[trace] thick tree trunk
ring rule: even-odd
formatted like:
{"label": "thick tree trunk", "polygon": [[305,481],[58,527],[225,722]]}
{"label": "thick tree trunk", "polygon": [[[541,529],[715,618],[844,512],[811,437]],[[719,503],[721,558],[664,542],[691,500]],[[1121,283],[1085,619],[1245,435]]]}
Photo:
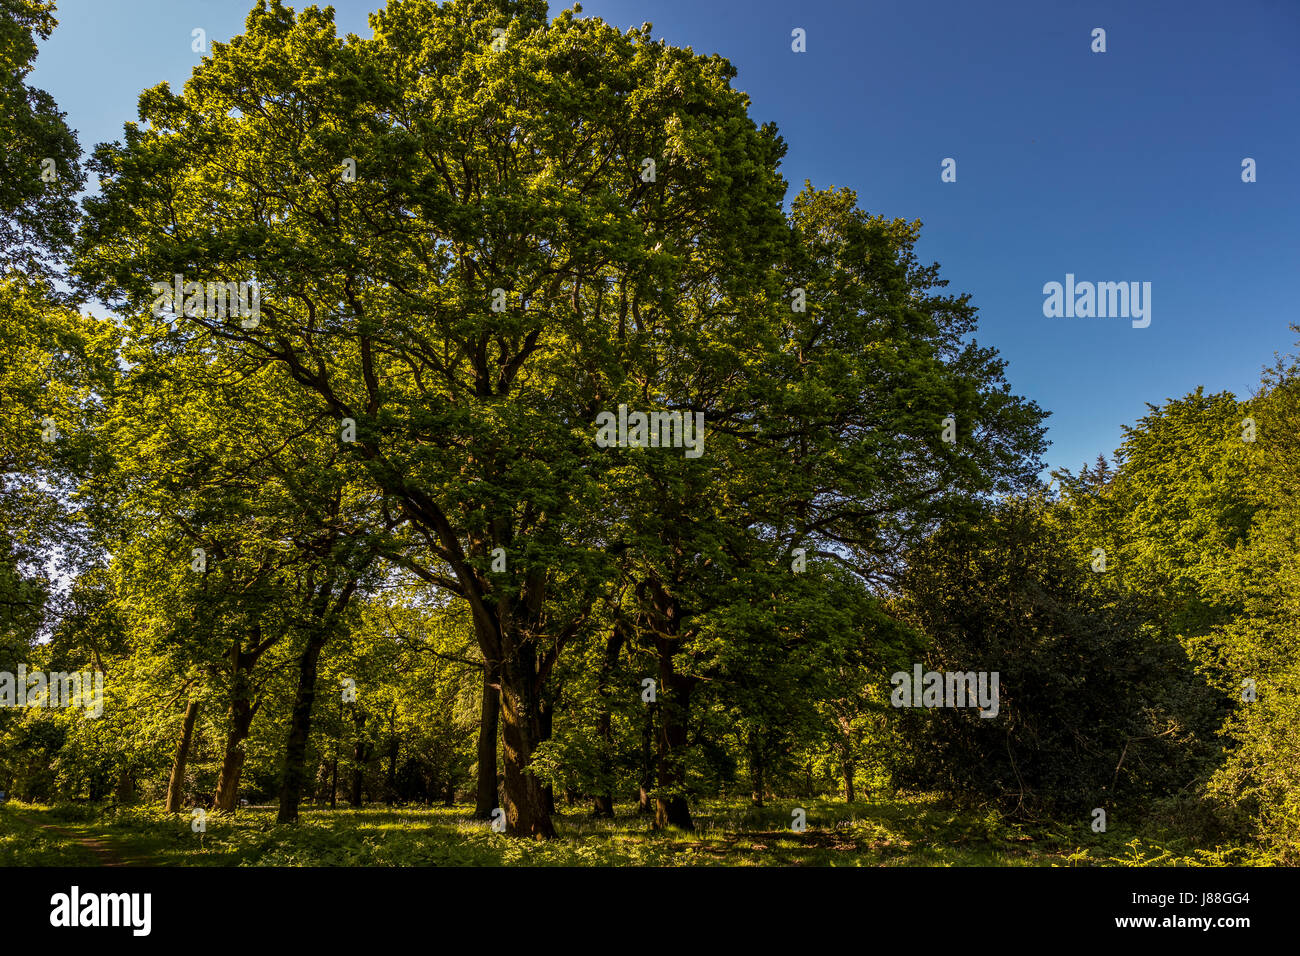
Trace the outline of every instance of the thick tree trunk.
{"label": "thick tree trunk", "polygon": [[128,805],[134,802],[135,794],[135,782],[133,773],[128,769],[123,769],[120,775],[115,795],[116,802],[123,805]]}
{"label": "thick tree trunk", "polygon": [[658,722],[655,797],[655,826],[694,829],[686,795],[685,754],[689,740],[689,720],[691,697],[697,679],[678,673],[675,657],[682,647],[682,609],[668,589],[656,578],[638,583],[636,591],[656,654],[658,669],[657,700]]}
{"label": "thick tree trunk", "polygon": [[[518,590],[495,591],[484,587],[482,579],[465,567],[456,567],[457,576],[471,585],[468,589],[476,636],[483,659],[496,667],[502,747],[501,759],[506,833],[544,840],[555,836],[545,789],[531,768],[534,752],[542,739],[541,712],[547,677],[564,642],[575,633],[580,622],[574,621],[563,634],[552,634],[553,642],[541,641],[547,648],[546,656],[538,658],[538,642],[549,630],[544,617],[546,574],[540,567],[527,572]],[[496,541],[509,548],[509,523],[503,520],[494,526],[492,541],[471,539],[470,553],[484,553]],[[438,531],[445,538],[445,527]]]}
{"label": "thick tree trunk", "polygon": [[[485,661],[500,662],[496,669],[502,742],[503,793],[506,833],[547,840],[555,836],[544,786],[530,768],[533,755],[542,738],[542,713],[543,675],[539,674],[536,644],[525,636],[531,628],[514,621],[508,603],[490,608],[481,604],[474,618],[477,638]],[[539,595],[544,587],[543,580],[532,580],[530,585]],[[540,630],[540,624],[534,621],[532,629]]]}
{"label": "thick tree trunk", "polygon": [[309,640],[299,661],[299,675],[285,751],[285,762],[280,789],[277,819],[278,823],[293,823],[298,821],[301,798],[306,776],[305,762],[316,689],[319,657],[326,638],[322,635]]}
{"label": "thick tree trunk", "polygon": [[358,809],[363,805],[364,791],[364,774],[365,746],[359,744],[354,750],[354,760],[352,781],[349,793],[349,804],[352,809]]}
{"label": "thick tree trunk", "polygon": [[846,757],[842,762],[842,766],[844,783],[844,798],[846,802],[851,803],[856,799],[855,784],[855,761]]}
{"label": "thick tree trunk", "polygon": [[261,642],[261,625],[255,625],[252,630],[253,650],[245,652],[239,640],[231,647],[230,658],[232,680],[226,743],[213,806],[214,810],[221,813],[233,813],[237,806],[239,782],[245,758],[244,742],[248,736],[251,723],[260,705],[251,700],[251,673],[261,655],[274,641]]}
{"label": "thick tree trunk", "polygon": [[686,780],[682,762],[683,754],[688,742],[688,727],[690,700],[695,681],[678,674],[674,666],[672,641],[656,637],[659,660],[660,691],[661,699],[658,741],[657,786],[659,793],[655,800],[655,827],[677,827],[690,830],[694,827],[685,794],[681,792]]}
{"label": "thick tree trunk", "polygon": [[655,821],[656,827],[676,827],[687,830],[694,830],[694,825],[686,798],[680,795],[657,796],[655,803]]}
{"label": "thick tree trunk", "polygon": [[547,807],[545,790],[541,782],[529,769],[529,764],[540,738],[540,702],[537,687],[535,651],[530,643],[515,646],[502,665],[500,674],[504,777],[506,797],[506,827],[509,834],[542,839],[554,838],[555,832]]}
{"label": "thick tree trunk", "polygon": [[200,709],[200,702],[192,699],[187,704],[173,762],[166,799],[166,813],[181,813],[184,793],[186,767],[194,729]]}
{"label": "thick tree trunk", "polygon": [[485,663],[483,671],[479,728],[477,747],[477,770],[476,799],[474,815],[476,819],[490,819],[492,811],[498,806],[497,779],[497,758],[499,715],[500,705],[497,687],[498,669]]}
{"label": "thick tree trunk", "polygon": [[218,812],[233,813],[237,805],[239,781],[246,756],[244,746],[256,708],[245,696],[237,696],[232,700],[229,710],[229,723],[224,754],[218,780],[218,785],[214,800],[213,809]]}

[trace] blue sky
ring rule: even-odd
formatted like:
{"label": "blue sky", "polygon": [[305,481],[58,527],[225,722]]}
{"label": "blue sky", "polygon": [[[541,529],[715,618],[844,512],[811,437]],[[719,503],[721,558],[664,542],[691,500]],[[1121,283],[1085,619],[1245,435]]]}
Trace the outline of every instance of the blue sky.
{"label": "blue sky", "polygon": [[[979,340],[1003,353],[1012,389],[1050,410],[1048,464],[1073,468],[1117,447],[1122,429],[1155,404],[1201,387],[1248,395],[1275,354],[1295,351],[1300,241],[1300,3],[1290,0],[981,3],[964,0],[797,0],[587,0],[582,10],[625,28],[648,20],[669,43],[730,58],[757,122],[775,121],[790,148],[782,170],[794,194],[808,178],[817,188],[850,186],[868,212],[923,221],[920,257],[941,264],[951,292],[969,292],[980,311]],[[60,27],[43,47],[32,82],[53,94],[88,151],[95,142],[119,138],[142,90],[166,79],[179,88],[200,56],[190,49],[194,27],[221,41],[241,31],[250,0],[58,0]],[[1139,330],[1122,318],[1045,318],[1043,286],[1069,273],[1078,281],[1151,282],[1151,324]],[[338,32],[370,35],[365,16],[383,0],[337,0]],[[1249,156],[1257,163],[1257,182],[1242,183],[1240,163]],[[940,182],[941,161],[955,158],[957,182]],[[806,30],[806,53],[791,51],[791,30]],[[1092,53],[1092,30],[1106,30],[1106,53]]]}

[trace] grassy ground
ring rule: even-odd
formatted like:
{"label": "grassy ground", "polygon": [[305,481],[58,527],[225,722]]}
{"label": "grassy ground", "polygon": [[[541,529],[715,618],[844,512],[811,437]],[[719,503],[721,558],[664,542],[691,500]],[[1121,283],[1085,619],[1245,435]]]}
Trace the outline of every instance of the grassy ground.
{"label": "grassy ground", "polygon": [[[1171,834],[1135,834],[1119,828],[1094,835],[1085,822],[1071,827],[1057,822],[1025,827],[953,809],[928,798],[849,803],[813,800],[777,802],[759,810],[742,801],[704,801],[694,810],[697,832],[653,832],[648,821],[623,807],[615,821],[594,821],[579,807],[555,816],[560,839],[545,844],[512,839],[471,818],[469,807],[338,810],[305,810],[300,826],[277,826],[274,808],[244,808],[232,819],[208,814],[206,833],[193,832],[189,813],[175,818],[151,808],[52,807],[18,803],[0,804],[0,866],[186,865],[196,866],[656,865],[956,866],[1247,865],[1268,863],[1255,851],[1240,847],[1195,847]],[[799,834],[788,827],[796,804],[807,810],[807,829]]]}

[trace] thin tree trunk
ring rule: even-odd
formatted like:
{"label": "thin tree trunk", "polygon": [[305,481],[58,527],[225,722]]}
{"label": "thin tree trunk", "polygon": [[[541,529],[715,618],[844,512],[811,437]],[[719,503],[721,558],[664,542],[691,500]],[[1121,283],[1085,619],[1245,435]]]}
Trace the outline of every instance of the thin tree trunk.
{"label": "thin tree trunk", "polygon": [[390,725],[389,732],[390,738],[388,771],[386,781],[386,794],[385,798],[386,806],[391,808],[394,804],[396,793],[396,768],[399,751],[399,741],[396,733],[395,726],[397,711],[395,705],[390,715]]}
{"label": "thin tree trunk", "polygon": [[178,740],[166,797],[166,813],[180,813],[184,791],[186,767],[194,729],[201,706],[199,700],[190,700],[187,704],[180,736]]}
{"label": "thin tree trunk", "polygon": [[751,804],[756,807],[763,807],[763,803],[765,788],[764,765],[760,739],[756,732],[750,731],[747,739],[751,785]]}
{"label": "thin tree trunk", "polygon": [[[538,710],[538,742],[542,743],[550,739],[553,726],[553,711],[550,703],[544,696],[539,699]],[[554,787],[552,783],[547,782],[542,787],[545,808],[548,815],[555,815]]]}
{"label": "thin tree trunk", "polygon": [[358,708],[354,707],[353,717],[356,734],[353,750],[353,775],[349,801],[352,808],[358,808],[362,805],[365,764],[368,758],[367,747],[362,735],[366,719],[366,715]]}
{"label": "thin tree trunk", "polygon": [[[618,655],[625,640],[625,631],[621,621],[615,623],[611,630],[598,678],[597,688],[600,701],[597,730],[601,748],[600,759],[601,777],[607,780],[612,774],[612,715],[610,701],[610,684],[613,670],[617,665]],[[612,790],[607,787],[604,791],[594,797],[592,815],[597,818],[614,818],[614,804]]]}
{"label": "thin tree trunk", "polygon": [[642,732],[641,761],[641,771],[638,792],[638,815],[649,815],[654,812],[653,803],[649,795],[654,786],[653,746],[656,702],[648,705],[646,720]]}
{"label": "thin tree trunk", "polygon": [[844,783],[844,800],[849,803],[854,802],[856,794],[854,780],[856,768],[855,750],[850,720],[844,716],[838,716],[837,721],[840,732],[840,744],[841,766]]}
{"label": "thin tree trunk", "polygon": [[339,744],[336,739],[332,770],[331,785],[330,804],[331,810],[337,810],[337,805],[338,779]]}

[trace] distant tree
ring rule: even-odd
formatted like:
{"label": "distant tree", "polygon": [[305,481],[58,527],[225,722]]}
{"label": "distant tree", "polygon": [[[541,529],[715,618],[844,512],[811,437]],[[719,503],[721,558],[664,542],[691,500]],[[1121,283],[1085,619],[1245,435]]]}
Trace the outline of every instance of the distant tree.
{"label": "distant tree", "polygon": [[1166,795],[1194,782],[1215,750],[1208,738],[1213,730],[1213,692],[1195,673],[1181,645],[1148,623],[1139,603],[1094,589],[1089,554],[1080,554],[1058,517],[1040,499],[1004,502],[973,523],[947,526],[911,553],[902,583],[907,614],[929,638],[923,671],[999,674],[997,716],[984,718],[976,707],[894,710],[902,744],[896,782],[936,789],[955,797],[996,799],[1006,811],[1034,813],[1049,807],[1074,812],[1142,797]]}
{"label": "distant tree", "polygon": [[1300,510],[1296,493],[1300,486],[1300,366],[1292,359],[1280,361],[1266,373],[1262,391],[1244,409],[1249,415],[1228,423],[1228,443],[1241,470],[1218,473],[1233,480],[1232,495],[1243,495],[1252,515],[1249,533],[1233,547],[1213,554],[1224,565],[1215,599],[1220,605],[1241,608],[1240,613],[1197,641],[1196,652],[1224,692],[1232,711],[1224,729],[1230,742],[1226,761],[1211,781],[1210,792],[1250,811],[1262,837],[1279,850],[1283,859],[1295,863],[1300,839],[1300,702]]}

